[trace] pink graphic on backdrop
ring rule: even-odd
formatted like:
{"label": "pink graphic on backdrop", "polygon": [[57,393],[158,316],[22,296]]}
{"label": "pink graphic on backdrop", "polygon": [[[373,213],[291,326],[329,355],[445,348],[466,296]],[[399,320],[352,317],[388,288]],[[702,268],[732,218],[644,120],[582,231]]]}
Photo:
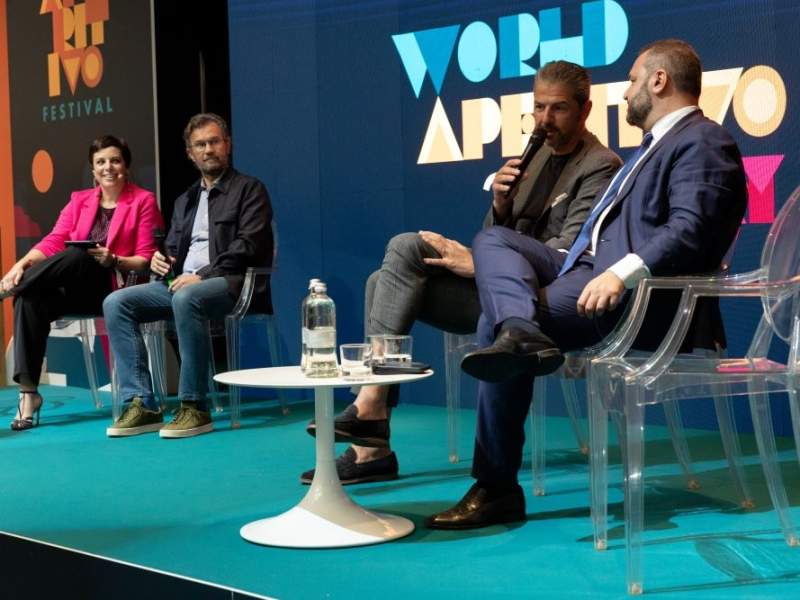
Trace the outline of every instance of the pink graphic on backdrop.
{"label": "pink graphic on backdrop", "polygon": [[749,198],[747,216],[745,222],[750,224],[761,223],[772,223],[775,215],[775,200],[774,177],[785,155],[766,155],[762,156],[743,157],[744,168],[747,176],[747,183]]}
{"label": "pink graphic on backdrop", "polygon": [[19,238],[36,238],[41,237],[41,229],[38,223],[32,220],[19,205],[14,205],[15,229],[15,235]]}

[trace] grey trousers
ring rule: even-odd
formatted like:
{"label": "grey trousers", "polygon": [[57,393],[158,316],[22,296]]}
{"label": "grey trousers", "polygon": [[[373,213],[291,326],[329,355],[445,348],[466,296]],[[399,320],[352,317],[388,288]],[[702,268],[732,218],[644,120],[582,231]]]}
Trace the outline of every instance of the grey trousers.
{"label": "grey trousers", "polygon": [[[407,334],[417,319],[436,328],[456,334],[467,334],[475,332],[481,311],[477,289],[474,279],[461,277],[444,268],[425,264],[423,258],[440,258],[439,254],[416,233],[404,233],[393,237],[387,245],[381,268],[368,278],[365,291],[365,326],[367,335],[384,333]],[[390,386],[388,401],[389,406],[396,406],[398,399],[398,386]]]}

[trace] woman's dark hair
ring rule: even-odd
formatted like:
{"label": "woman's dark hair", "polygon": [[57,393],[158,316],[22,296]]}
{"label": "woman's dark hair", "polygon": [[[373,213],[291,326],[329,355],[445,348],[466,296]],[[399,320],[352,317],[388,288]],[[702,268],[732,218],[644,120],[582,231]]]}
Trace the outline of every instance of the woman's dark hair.
{"label": "woman's dark hair", "polygon": [[119,138],[115,136],[106,134],[97,138],[90,144],[88,160],[90,165],[93,165],[93,158],[95,153],[109,147],[115,147],[119,149],[126,167],[130,168],[132,160],[132,155],[127,143],[124,138]]}

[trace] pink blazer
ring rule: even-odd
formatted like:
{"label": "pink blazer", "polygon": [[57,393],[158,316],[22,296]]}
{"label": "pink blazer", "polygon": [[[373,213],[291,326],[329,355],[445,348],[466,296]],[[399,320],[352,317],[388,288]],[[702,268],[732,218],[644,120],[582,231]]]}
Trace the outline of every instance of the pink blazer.
{"label": "pink blazer", "polygon": [[[163,228],[163,221],[154,196],[151,192],[129,183],[122,190],[109,226],[107,246],[113,253],[122,256],[139,256],[149,261],[156,249],[152,233],[154,228]],[[62,210],[51,232],[34,246],[48,257],[64,250],[66,240],[83,240],[88,238],[95,220],[99,206],[101,191],[99,187],[73,192],[69,202]],[[113,290],[122,287],[114,270],[111,271]]]}

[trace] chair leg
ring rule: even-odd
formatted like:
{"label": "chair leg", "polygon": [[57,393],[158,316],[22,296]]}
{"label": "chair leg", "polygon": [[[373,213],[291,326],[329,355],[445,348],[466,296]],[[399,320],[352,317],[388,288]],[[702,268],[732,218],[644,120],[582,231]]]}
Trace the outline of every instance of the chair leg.
{"label": "chair leg", "polygon": [[445,331],[443,337],[445,360],[446,399],[447,409],[448,437],[448,461],[456,464],[459,460],[458,438],[459,434],[458,424],[460,404],[460,384],[461,380],[460,363],[461,354],[460,349],[462,337]]}
{"label": "chair leg", "polygon": [[143,332],[144,341],[148,354],[148,358],[154,395],[163,412],[166,407],[167,390],[166,375],[166,352],[165,327],[163,322],[156,322],[143,325]]}
{"label": "chair leg", "polygon": [[148,351],[150,365],[150,369],[154,394],[162,410],[166,409],[166,402],[168,394],[166,358],[166,339],[162,324],[153,324],[154,329],[145,334],[145,344]]}
{"label": "chair leg", "polygon": [[89,332],[90,319],[80,319],[79,321],[81,342],[86,371],[91,395],[97,408],[102,408],[103,404],[100,396],[95,363],[94,340],[94,335]]}
{"label": "chair leg", "polygon": [[771,500],[778,516],[785,540],[789,546],[799,546],[800,542],[791,516],[787,497],[781,474],[778,460],[768,394],[765,382],[751,380],[749,386],[749,400],[757,445]]}
{"label": "chair leg", "polygon": [[625,518],[627,569],[627,582],[628,594],[639,595],[643,593],[643,580],[641,554],[642,536],[644,521],[644,487],[643,483],[644,469],[644,419],[643,390],[635,386],[626,386],[625,415],[626,454],[627,454],[625,477]]}
{"label": "chair leg", "polygon": [[530,411],[531,437],[531,454],[533,489],[533,496],[544,496],[546,492],[545,487],[545,473],[546,421],[547,377],[537,377],[534,382],[534,390],[533,399]]}
{"label": "chair leg", "polygon": [[[240,365],[239,356],[239,320],[229,317],[225,319],[227,360],[229,371],[238,370]],[[230,407],[230,413],[231,427],[235,429],[240,427],[240,390],[239,386],[232,386],[228,385],[228,392]],[[216,403],[217,412],[221,411],[221,407]]]}
{"label": "chair leg", "polygon": [[684,474],[686,481],[687,488],[690,490],[698,490],[700,485],[692,469],[690,452],[687,443],[685,431],[678,401],[663,402],[662,404],[665,414],[667,427],[670,433],[673,446],[676,456]]}
{"label": "chair leg", "polygon": [[731,408],[730,396],[726,389],[721,395],[715,388],[714,393],[714,403],[722,441],[730,473],[742,508],[754,508],[754,501],[742,469],[741,449],[737,431]]}
{"label": "chair leg", "polygon": [[588,409],[589,415],[590,470],[591,514],[594,537],[594,545],[596,550],[607,550],[607,520],[608,484],[608,412],[602,401],[600,386],[600,379],[587,374]]}
{"label": "chair leg", "polygon": [[114,357],[113,353],[109,353],[109,367],[111,379],[112,405],[112,422],[116,422],[121,415],[123,398],[122,400],[116,372]]}
{"label": "chair leg", "polygon": [[[280,347],[278,334],[274,315],[268,315],[266,320],[267,338],[270,355],[273,366],[282,366],[286,364],[285,360]],[[282,415],[288,415],[290,411],[285,388],[281,388],[277,391],[281,409]]]}
{"label": "chair leg", "polygon": [[561,387],[564,398],[565,405],[572,429],[580,452],[585,456],[589,454],[589,446],[580,423],[580,407],[577,396],[576,384],[574,379],[561,378]]}
{"label": "chair leg", "polygon": [[796,451],[798,456],[798,460],[800,461],[800,404],[798,401],[798,395],[796,390],[789,390],[789,395],[790,411],[793,427],[792,427]]}

